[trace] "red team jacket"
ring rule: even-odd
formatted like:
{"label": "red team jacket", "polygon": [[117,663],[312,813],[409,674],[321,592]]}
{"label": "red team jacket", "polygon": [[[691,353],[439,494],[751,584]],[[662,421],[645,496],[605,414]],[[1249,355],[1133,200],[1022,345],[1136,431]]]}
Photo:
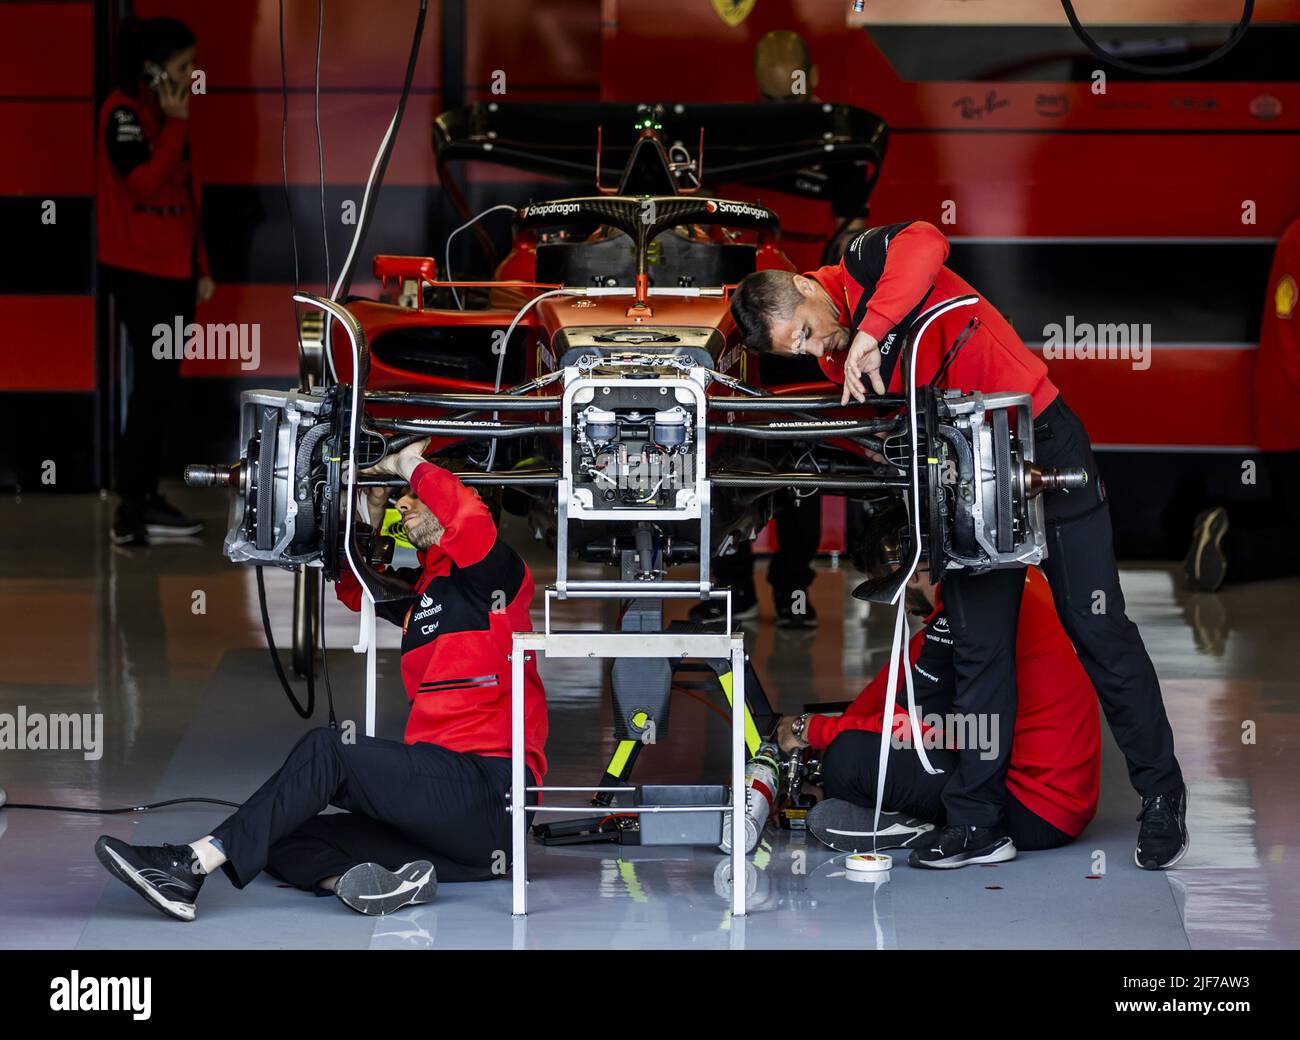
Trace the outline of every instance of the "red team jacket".
{"label": "red team jacket", "polygon": [[[1090,681],[1058,619],[1048,582],[1035,568],[1028,569],[1017,634],[1016,663],[1018,699],[1006,786],[1028,810],[1072,837],[1079,835],[1096,813],[1099,789],[1100,739],[1097,698]],[[935,609],[909,644],[918,715],[945,715],[951,711],[956,685],[953,644],[940,595]],[[810,717],[806,737],[815,748],[826,748],[839,733],[852,729],[881,733],[888,669],[882,669],[843,715]],[[895,711],[894,736],[908,741],[902,754],[916,754],[911,747],[905,688],[899,681],[900,706]]]}
{"label": "red team jacket", "polygon": [[[421,568],[392,572],[413,585],[410,598],[377,605],[377,613],[403,628],[401,667],[410,707],[404,740],[408,745],[426,741],[453,751],[508,758],[511,749],[510,688],[512,633],[532,630],[529,611],[534,589],[531,573],[521,558],[500,538],[487,506],[450,472],[424,462],[412,472],[411,489],[444,526],[440,544],[420,553]],[[525,666],[525,760],[540,785],[546,770],[544,751],[548,728],[546,700],[533,652],[528,654]],[[360,610],[362,587],[347,567],[336,586],[337,597],[352,610]]]}
{"label": "red team jacket", "polygon": [[107,265],[163,278],[182,279],[209,275],[208,262],[199,230],[199,192],[190,163],[188,120],[164,117],[151,92],[144,88],[134,98],[115,90],[101,108],[97,138],[96,211],[99,262]]}
{"label": "red team jacket", "polygon": [[[870,228],[852,239],[841,262],[807,273],[825,289],[840,309],[840,322],[852,332],[865,331],[879,342],[882,358],[881,373],[888,393],[904,392],[906,373],[897,360],[909,325],[925,308],[953,297],[976,293],[972,287],[944,265],[950,249],[946,238],[934,225],[919,221]],[[944,363],[945,356],[973,316],[981,323],[953,359],[940,386],[969,391],[1030,393],[1035,418],[1059,395],[1042,360],[1031,352],[996,308],[982,297],[971,307],[957,308],[935,321],[920,344],[916,367],[917,385],[929,383]],[[827,378],[842,385],[845,351],[818,360]]]}

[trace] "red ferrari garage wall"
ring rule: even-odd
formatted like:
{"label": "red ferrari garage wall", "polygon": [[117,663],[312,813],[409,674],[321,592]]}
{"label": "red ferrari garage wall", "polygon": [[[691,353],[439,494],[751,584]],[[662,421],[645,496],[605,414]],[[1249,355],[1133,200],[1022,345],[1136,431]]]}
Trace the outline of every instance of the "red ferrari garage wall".
{"label": "red ferrari garage wall", "polygon": [[[1180,495],[1186,509],[1212,491],[1251,442],[1249,385],[1269,262],[1277,233],[1300,212],[1300,13],[1292,0],[1261,0],[1254,25],[1236,51],[1204,73],[1155,82],[1112,71],[1105,95],[1092,93],[1092,60],[1064,26],[1057,0],[991,0],[955,5],[945,0],[871,0],[863,25],[847,26],[843,0],[541,0],[493,4],[435,0],[430,8],[412,96],[364,252],[428,252],[458,221],[438,188],[429,141],[429,121],[444,107],[478,99],[751,100],[753,44],[768,30],[790,27],[806,36],[819,69],[816,96],[865,106],[886,118],[893,133],[871,214],[874,223],[927,218],[943,228],[954,244],[949,262],[1001,307],[1032,346],[1065,321],[1150,325],[1152,364],[1140,369],[1121,361],[1050,360],[1053,376],[1103,446],[1108,482],[1130,478],[1142,493],[1148,528],[1175,530],[1167,505]],[[58,406],[91,482],[104,483],[84,445],[111,422],[103,354],[95,349],[92,173],[96,100],[105,89],[110,3],[0,3],[0,104],[17,146],[0,157],[0,201],[9,235],[0,257],[5,451],[0,483],[18,481],[13,458],[35,459],[37,447],[12,447]],[[240,388],[292,380],[296,366],[287,295],[295,276],[280,174],[281,106],[276,2],[233,0],[219,5],[137,0],[136,14],[180,16],[194,27],[208,92],[192,104],[195,166],[204,187],[204,228],[218,289],[199,321],[260,323],[263,363],[253,374],[219,362],[187,364],[183,405],[193,421],[176,452],[220,454]],[[324,287],[324,237],[335,273],[354,231],[341,214],[355,203],[397,94],[416,11],[413,0],[326,4],[321,66],[326,228],[321,228],[312,84],[317,6],[286,3],[289,180],[305,286]],[[1227,0],[1091,0],[1082,13],[1104,41],[1173,36],[1212,46],[1226,36]],[[547,188],[523,174],[473,167],[464,173],[472,207],[523,201]],[[456,272],[474,273],[480,263],[466,234],[452,255]],[[56,222],[39,221],[46,199],[55,203]],[[356,290],[371,290],[364,258]],[[1156,451],[1163,485],[1151,480]]]}
{"label": "red ferrari garage wall", "polygon": [[[608,100],[755,100],[753,46],[769,30],[792,29],[808,40],[817,69],[816,98],[859,105],[882,116],[892,129],[889,148],[871,204],[872,224],[917,219],[935,222],[953,242],[949,264],[998,305],[1035,350],[1054,324],[1134,324],[1153,344],[1146,368],[1121,360],[1050,359],[1051,375],[1090,428],[1108,483],[1128,501],[1120,547],[1130,554],[1179,555],[1190,517],[1207,498],[1241,494],[1239,459],[1252,447],[1252,373],[1271,256],[1279,234],[1300,212],[1300,4],[1287,0],[1257,3],[1254,24],[1234,53],[1203,72],[1155,80],[1111,70],[1104,94],[1094,93],[1091,75],[1098,63],[1072,35],[1057,0],[984,0],[976,5],[934,0],[870,0],[860,24],[846,25],[850,4],[841,0],[758,0],[756,4],[683,0],[604,0],[602,27],[602,92]],[[1078,9],[1099,40],[1188,39],[1204,53],[1223,41],[1241,8],[1229,0],[1094,0]]]}
{"label": "red ferrari garage wall", "polygon": [[5,230],[0,260],[0,486],[40,488],[42,473],[58,488],[83,488],[94,480],[91,452],[52,452],[45,446],[45,432],[59,420],[69,439],[91,444],[94,435],[95,361],[92,232],[94,89],[94,10],[91,3],[9,3],[0,5],[0,119],[5,129],[5,146],[0,149],[0,224]]}
{"label": "red ferrari garage wall", "polygon": [[[206,76],[206,92],[190,104],[195,174],[202,184],[204,232],[218,291],[195,315],[198,322],[259,324],[262,361],[254,372],[223,361],[185,362],[181,407],[189,422],[167,467],[229,451],[238,392],[251,385],[281,385],[297,378],[290,293],[294,280],[293,254],[281,176],[281,86],[276,1],[240,0],[206,4],[154,1],[87,3],[0,3],[0,106],[13,147],[0,154],[0,208],[8,233],[0,258],[0,319],[4,320],[0,486],[36,485],[42,442],[62,438],[72,465],[57,489],[77,490],[110,482],[105,444],[115,408],[107,390],[112,374],[101,350],[97,367],[93,189],[95,117],[110,66],[110,9],[183,19],[197,35],[196,63]],[[528,4],[471,4],[463,0],[433,0],[429,7],[413,88],[354,284],[354,292],[372,292],[368,258],[377,252],[427,254],[458,222],[438,187],[430,141],[432,120],[443,108],[490,96],[521,100],[573,100],[598,96],[599,14],[598,0],[541,0]],[[322,229],[313,91],[317,4],[288,0],[285,15],[290,199],[297,227],[301,283],[317,292],[325,287],[324,240],[328,240],[331,273],[335,278],[356,227],[343,219],[345,206],[359,206],[368,170],[398,97],[418,7],[414,0],[325,3],[322,41],[320,106],[326,188]],[[470,170],[466,176],[473,205],[527,199],[540,185],[527,175]],[[57,222],[41,225],[41,203],[56,203]],[[469,265],[475,258],[466,249],[454,262]]]}

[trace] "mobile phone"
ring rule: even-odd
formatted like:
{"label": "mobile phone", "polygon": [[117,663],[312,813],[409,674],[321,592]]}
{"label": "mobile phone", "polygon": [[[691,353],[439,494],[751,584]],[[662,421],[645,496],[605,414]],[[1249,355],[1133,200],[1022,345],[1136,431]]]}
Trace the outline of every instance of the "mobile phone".
{"label": "mobile phone", "polygon": [[156,63],[148,61],[144,64],[145,75],[150,89],[157,92],[164,83],[169,81],[168,75],[165,69]]}

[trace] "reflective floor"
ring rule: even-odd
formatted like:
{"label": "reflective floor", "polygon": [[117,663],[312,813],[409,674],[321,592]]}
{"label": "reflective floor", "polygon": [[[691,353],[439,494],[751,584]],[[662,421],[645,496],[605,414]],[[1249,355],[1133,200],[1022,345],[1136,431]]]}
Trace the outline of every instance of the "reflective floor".
{"label": "reflective floor", "polygon": [[[1300,686],[1295,629],[1300,581],[1279,581],[1195,596],[1181,592],[1173,566],[1125,570],[1124,591],[1160,673],[1190,792],[1192,848],[1175,872],[1147,874],[1132,865],[1138,803],[1107,735],[1100,815],[1074,845],[993,867],[925,873],[898,864],[885,884],[857,883],[846,878],[841,858],[796,833],[769,831],[749,870],[750,916],[731,920],[725,859],[717,851],[599,846],[530,850],[530,915],[512,920],[507,882],[444,886],[433,904],[377,920],[260,878],[240,893],[219,874],[206,884],[194,924],[167,921],[104,872],[91,853],[94,838],[104,832],[142,843],[193,841],[224,817],[220,807],[191,805],[115,817],[0,810],[0,947],[204,947],[378,948],[473,947],[719,948],[1294,947],[1300,944],[1300,900],[1291,873],[1300,857],[1300,788],[1292,756],[1300,752]],[[172,496],[210,521],[203,540],[142,550],[113,550],[105,538],[112,504],[97,498],[29,495],[0,503],[0,714],[102,714],[102,739],[81,750],[0,750],[0,783],[12,801],[113,807],[188,795],[240,800],[273,770],[307,723],[293,714],[278,688],[266,654],[251,571],[229,565],[218,551],[226,517],[221,499],[177,491]],[[749,627],[752,659],[777,708],[850,698],[884,659],[892,619],[849,598],[855,574],[823,564],[811,594],[823,622],[814,634],[785,633],[763,620]],[[551,784],[593,783],[611,752],[610,715],[598,663],[551,661],[542,666],[551,709]],[[726,774],[727,732],[720,699],[675,698],[670,731],[640,757],[636,780],[721,782]],[[326,629],[339,718],[360,720],[363,701],[355,617],[331,603]],[[400,737],[405,703],[397,670],[396,629],[381,629],[379,735]],[[276,639],[288,646],[290,582],[279,572],[267,576]],[[608,627],[613,619],[590,602],[562,606],[572,626]],[[529,551],[540,585],[554,569],[541,552]]]}

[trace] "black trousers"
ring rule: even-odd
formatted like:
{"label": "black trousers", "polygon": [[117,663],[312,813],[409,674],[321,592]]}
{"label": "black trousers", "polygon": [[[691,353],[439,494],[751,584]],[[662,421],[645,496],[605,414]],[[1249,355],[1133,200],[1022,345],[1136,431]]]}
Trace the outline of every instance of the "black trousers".
{"label": "black trousers", "polygon": [[1226,581],[1234,583],[1300,575],[1300,451],[1260,453],[1260,462],[1271,490],[1271,500],[1267,503],[1228,506],[1229,526],[1224,539],[1224,548],[1228,563]]}
{"label": "black trousers", "polygon": [[[778,545],[769,562],[768,578],[777,606],[789,605],[795,592],[806,590],[816,575],[811,565],[821,541],[821,495],[813,495],[798,501],[792,493],[780,495],[775,512]],[[743,542],[732,555],[715,558],[712,565],[715,583],[754,594],[754,561],[751,542]]]}
{"label": "black trousers", "polygon": [[[1132,785],[1144,797],[1175,791],[1183,782],[1156,672],[1136,626],[1127,618],[1115,556],[1109,508],[1085,427],[1059,397],[1039,417],[1035,426],[1037,464],[1047,467],[1084,466],[1089,474],[1089,485],[1079,491],[1047,493],[1044,497],[1048,555],[1043,564],[1059,618],[1095,688],[1117,744],[1125,756]],[[996,760],[982,760],[977,749],[958,752],[957,769],[942,795],[948,819],[960,825],[996,826],[1003,817],[1006,766],[1012,742],[1016,704],[1015,641],[1025,573],[1016,568],[975,575],[961,570],[944,576],[943,595],[954,637],[957,690],[952,711],[996,714],[1000,753]]]}
{"label": "black trousers", "polygon": [[158,491],[163,444],[174,434],[171,422],[175,415],[175,401],[179,385],[181,360],[153,357],[154,327],[160,324],[172,331],[179,316],[182,328],[193,321],[196,303],[196,283],[194,279],[169,279],[101,265],[101,279],[113,298],[117,319],[125,327],[132,364],[125,426],[117,445],[115,457],[117,491],[124,499],[137,500]]}
{"label": "black trousers", "polygon": [[[930,763],[944,772],[932,775],[925,772],[914,749],[890,747],[882,809],[901,813],[941,825],[947,821],[942,797],[957,761],[956,752],[940,749],[926,750]],[[843,799],[869,809],[874,808],[877,790],[880,734],[849,729],[837,736],[826,750],[822,762],[824,792],[827,797]],[[1069,835],[1032,812],[1009,792],[1006,799],[1006,828],[1020,851],[1038,851],[1062,846],[1073,840]]]}
{"label": "black trousers", "polygon": [[[362,736],[345,743],[338,732],[322,726],[305,733],[277,772],[234,813],[212,832],[222,843],[229,861],[223,866],[235,887],[244,888],[262,869],[297,888],[319,891],[319,882],[367,861],[392,869],[417,859],[433,862],[439,882],[481,881],[503,874],[509,865],[510,829],[508,806],[510,760],[451,751],[431,743],[407,744]],[[331,804],[349,812],[321,814]]]}

